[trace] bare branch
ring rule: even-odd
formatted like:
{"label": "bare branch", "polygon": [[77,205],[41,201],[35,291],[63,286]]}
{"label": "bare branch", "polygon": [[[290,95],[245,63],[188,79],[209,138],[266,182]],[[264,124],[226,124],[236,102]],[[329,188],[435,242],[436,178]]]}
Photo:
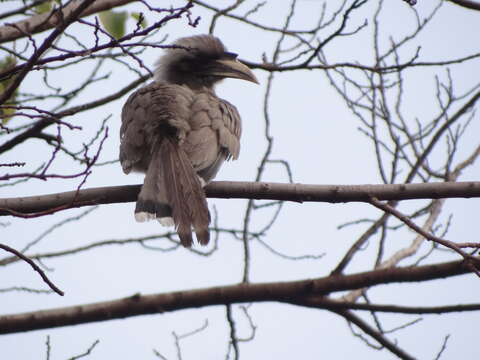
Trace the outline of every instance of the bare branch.
{"label": "bare branch", "polygon": [[478,248],[480,247],[480,243],[462,243],[460,248],[456,243],[435,236],[429,233],[418,226],[404,215],[396,209],[390,206],[379,201],[374,197],[372,197],[370,203],[376,207],[394,216],[400,220],[412,229],[427,239],[442,245],[453,250],[462,256],[465,260],[468,266],[480,277],[480,262],[477,261],[476,258],[468,254],[461,249],[461,247],[466,247],[469,245],[473,245],[470,247]]}
{"label": "bare branch", "polygon": [[386,348],[391,352],[396,355],[400,358],[406,360],[414,360],[415,358],[408,354],[403,350],[380,333],[370,326],[370,325],[354,314],[352,312],[343,310],[345,311],[333,311],[343,317],[349,322],[351,322],[354,324],[367,334],[373,338],[379,343]]}
{"label": "bare branch", "polygon": [[58,113],[52,118],[45,118],[35,123],[28,129],[1,145],[0,146],[0,154],[9,150],[30,138],[36,138],[44,129],[53,124],[56,123],[55,119],[59,119],[63,117],[72,115],[101,106],[119,98],[146,81],[151,76],[147,75],[134,81],[118,91],[105,97],[80,105],[69,108]]}
{"label": "bare branch", "polygon": [[236,325],[234,320],[232,314],[231,304],[227,304],[226,307],[226,316],[230,329],[230,336],[229,349],[231,345],[232,349],[233,347],[234,360],[238,360],[240,355],[238,343],[238,339],[236,333]]}
{"label": "bare branch", "polygon": [[13,286],[15,287],[4,288],[0,288],[0,293],[15,292],[23,292],[39,294],[49,294],[54,292],[51,290],[39,289],[27,288],[29,287]]}
{"label": "bare branch", "polygon": [[[383,200],[430,199],[447,198],[467,198],[480,197],[480,182],[451,182],[437,183],[362,185],[323,185],[291,184],[256,182],[252,183],[246,182],[219,181],[211,183],[205,187],[207,196],[213,198],[227,198],[277,200],[300,202],[328,202],[332,203],[349,202],[370,202],[371,197]],[[14,215],[18,213],[28,214],[44,211],[62,206],[70,208],[92,205],[131,202],[136,201],[141,185],[127,185],[108,187],[94,188],[40,196],[0,199],[0,215]]]}
{"label": "bare branch", "polygon": [[405,283],[426,281],[460,275],[470,271],[461,260],[447,263],[409,267],[401,267],[377,270],[349,275],[340,275],[321,278],[287,282],[261,283],[243,283],[236,285],[214,287],[210,288],[151,295],[142,295],[138,294],[122,299],[85,305],[69,307],[30,313],[0,316],[0,334],[4,334],[93,322],[103,321],[140,315],[161,313],[189,308],[196,308],[205,306],[238,303],[271,301],[292,302],[296,297],[300,300],[306,296],[323,295],[334,292],[355,289],[383,284],[400,282]]}
{"label": "bare branch", "polygon": [[[16,26],[8,25],[9,24],[0,27],[0,43],[9,42],[23,37],[27,34],[33,34],[45,31],[58,25],[74,11],[78,9],[82,3],[78,4],[78,2],[72,1],[65,8],[58,10],[54,10],[55,14],[47,13],[35,15],[25,20],[20,21],[14,24]],[[85,10],[81,11],[81,17],[84,17],[93,14],[132,2],[137,0],[95,0],[94,3]],[[55,12],[60,10],[61,14]]]}
{"label": "bare branch", "polygon": [[[380,304],[362,303],[347,301],[332,299],[328,297],[322,297],[316,296],[314,297],[307,297],[301,300],[301,305],[309,307],[340,310],[357,310],[373,312],[380,312],[402,314],[420,314],[424,315],[429,314],[439,314],[457,312],[463,312],[476,311],[480,310],[480,304],[466,304],[450,305],[426,307],[422,306],[406,306],[386,304]],[[299,304],[298,302],[292,301],[293,304]]]}
{"label": "bare branch", "polygon": [[[38,60],[50,47],[54,41],[71,23],[75,21],[82,12],[92,4],[96,0],[84,0],[69,14],[61,20],[54,31],[46,38],[42,44],[29,59],[23,68],[21,69],[12,82],[0,95],[0,104],[2,104],[11,97],[13,93],[18,87],[22,81]],[[0,31],[0,39],[2,38],[2,34]],[[72,4],[76,2],[71,2]]]}
{"label": "bare branch", "polygon": [[435,360],[439,360],[442,354],[446,348],[447,343],[449,338],[450,338],[450,334],[446,335],[442,344],[442,346],[437,355],[435,358]]}
{"label": "bare branch", "polygon": [[67,360],[76,360],[87,356],[91,354],[94,349],[99,343],[100,342],[97,338],[92,344],[85,352],[78,355],[72,357]]}
{"label": "bare branch", "polygon": [[477,2],[479,1],[463,0],[447,0],[450,2],[462,7],[470,9],[480,11],[480,4]]}
{"label": "bare branch", "polygon": [[46,275],[43,270],[38,267],[33,261],[18,251],[4,244],[0,244],[0,248],[15,255],[23,260],[29,264],[35,271],[39,273],[44,282],[54,291],[61,296],[63,296],[64,292],[62,291],[51,282]]}

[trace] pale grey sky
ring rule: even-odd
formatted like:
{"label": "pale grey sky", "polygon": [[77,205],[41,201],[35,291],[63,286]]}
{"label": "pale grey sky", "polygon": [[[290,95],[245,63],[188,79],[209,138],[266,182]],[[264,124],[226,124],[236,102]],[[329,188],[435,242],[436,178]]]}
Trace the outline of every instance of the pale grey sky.
{"label": "pale grey sky", "polygon": [[[168,253],[146,250],[136,245],[111,246],[80,254],[44,261],[53,270],[47,274],[65,292],[65,296],[18,293],[0,294],[0,313],[8,314],[116,299],[137,293],[148,294],[237,283],[242,278],[242,243],[224,235],[220,240],[220,250],[212,257],[198,257],[183,249]],[[361,125],[330,85],[323,71],[277,73],[269,106],[272,135],[275,139],[272,158],[289,160],[295,182],[319,184],[359,184],[380,182],[371,144],[357,129]],[[65,359],[85,351],[96,339],[101,340],[89,359],[121,358],[153,359],[152,347],[170,359],[177,359],[172,331],[182,334],[198,328],[208,319],[209,325],[206,330],[181,342],[183,359],[224,359],[230,333],[225,320],[225,307],[218,306],[149,316],[0,336],[1,359],[45,358],[45,338],[50,334],[53,360]],[[338,225],[361,217],[374,216],[379,211],[366,204],[287,203],[267,238],[269,244],[279,251],[292,255],[327,254],[319,260],[288,261],[277,258],[258,244],[252,244],[251,282],[278,281],[324,276],[331,271],[365,225],[337,230]],[[253,304],[249,311],[258,328],[254,341],[240,344],[241,358],[310,359],[327,358],[394,359],[388,351],[374,351],[352,335],[345,321],[332,313],[273,303]],[[451,334],[443,359],[478,359],[480,352],[476,343],[480,313],[427,315],[417,324],[399,331],[392,336],[409,353],[420,359],[434,359],[446,334]],[[261,85],[228,79],[218,86],[217,94],[235,104],[241,113],[244,128],[240,160],[224,165],[216,180],[252,181],[265,148],[263,102],[267,72],[255,70]],[[66,249],[101,240],[122,239],[164,232],[156,222],[137,224],[133,217],[134,203],[102,206],[80,221],[67,224],[48,235],[31,253]],[[400,54],[407,60],[421,46],[419,61],[450,59],[479,52],[478,33],[480,14],[445,3],[429,27]],[[370,291],[370,295],[378,303],[428,306],[433,305],[479,302],[480,280],[471,274],[453,279],[414,284],[381,286]],[[220,17],[215,32],[230,49],[248,61],[261,62],[263,53],[270,56],[278,36]],[[436,112],[434,73],[446,80],[445,71],[438,68],[420,68],[404,73],[408,84],[404,109],[409,118],[431,118]],[[84,212],[85,207],[35,219],[2,218],[9,226],[2,228],[2,242],[19,249],[59,221]],[[81,124],[87,132],[94,134],[101,120],[112,113],[101,161],[117,158],[120,112],[126,96],[114,103],[70,118],[69,122]],[[447,210],[441,218],[444,222],[451,212],[454,217],[447,238],[458,241],[477,241],[479,199],[448,200]],[[361,62],[371,64],[371,27],[371,22],[355,40],[341,39],[325,49],[329,62]],[[412,11],[402,0],[384,3],[381,38],[383,46],[388,46],[389,35],[397,40],[411,32],[414,26]],[[73,190],[79,181],[33,181],[13,187],[0,188],[1,198]],[[0,269],[1,288],[12,286],[45,287],[38,276],[23,261]],[[212,14],[197,6],[192,13],[202,18],[197,28],[190,28],[183,19],[169,23],[156,35],[155,41],[168,34],[171,41],[179,37],[207,32]],[[84,187],[141,183],[141,175],[124,176],[119,164],[95,169]],[[241,228],[246,200],[209,200],[210,208],[215,205],[220,213],[220,227]],[[97,83],[75,103],[89,101],[126,85],[135,76],[116,65],[109,81]],[[477,60],[467,64],[450,66],[456,89],[461,93],[480,81]],[[321,9],[321,1],[298,1],[292,28],[308,28],[314,24]],[[28,161],[34,169],[51,151],[39,152],[36,141],[29,141],[1,161]],[[289,1],[270,1],[253,19],[279,27],[289,8]],[[71,87],[83,80],[89,68],[86,63],[84,72],[63,71],[50,81],[57,86]],[[480,125],[476,114],[462,144],[460,156],[469,154],[479,141]],[[346,272],[370,270],[376,247],[371,244]],[[415,236],[411,231],[401,231],[388,240],[388,252],[407,246]],[[352,29],[375,11],[377,1],[371,1],[352,17]],[[416,318],[411,316],[382,315],[385,328],[393,328]],[[264,181],[287,182],[285,172],[272,164],[263,177]],[[249,325],[236,304],[234,310],[240,338],[250,335]],[[256,213],[251,229],[260,229],[270,220],[271,208]],[[148,49],[140,58],[151,68],[161,52],[157,49]],[[421,18],[427,16],[437,2],[419,1],[416,8]],[[480,166],[476,164],[467,170],[460,180],[479,180]],[[28,75],[21,90],[39,86],[41,73]],[[431,262],[458,260],[455,255],[440,253],[432,257]],[[90,32],[77,26],[74,32],[84,42],[91,37]],[[54,169],[63,172],[70,161],[60,158]],[[72,132],[68,140],[80,144],[87,139]],[[144,11],[138,3],[124,7],[131,11]]]}

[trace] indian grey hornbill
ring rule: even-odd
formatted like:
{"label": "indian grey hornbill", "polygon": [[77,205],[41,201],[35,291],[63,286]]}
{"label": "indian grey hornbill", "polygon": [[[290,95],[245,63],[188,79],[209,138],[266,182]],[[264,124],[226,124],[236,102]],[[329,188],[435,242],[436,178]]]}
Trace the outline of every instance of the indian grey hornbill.
{"label": "indian grey hornbill", "polygon": [[224,161],[238,158],[240,149],[241,119],[235,106],[215,95],[214,85],[224,78],[236,78],[258,83],[257,79],[248,67],[237,60],[237,54],[228,52],[220,40],[210,34],[180,38],[157,62],[153,82],[139,89],[129,97],[122,110],[120,160],[124,172],[138,171],[146,174],[135,208],[135,219],[140,222],[156,218],[164,225],[175,225],[183,247],[192,246],[192,226],[200,244],[208,244],[210,217],[203,186],[214,178]]}

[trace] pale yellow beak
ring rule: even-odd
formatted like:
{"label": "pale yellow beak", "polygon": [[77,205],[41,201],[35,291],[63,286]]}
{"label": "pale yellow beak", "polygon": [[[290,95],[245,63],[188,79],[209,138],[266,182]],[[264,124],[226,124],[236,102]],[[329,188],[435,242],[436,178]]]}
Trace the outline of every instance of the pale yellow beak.
{"label": "pale yellow beak", "polygon": [[259,84],[257,79],[249,67],[239,61],[235,59],[223,59],[215,61],[215,65],[213,68],[209,69],[209,73],[216,76],[241,79]]}

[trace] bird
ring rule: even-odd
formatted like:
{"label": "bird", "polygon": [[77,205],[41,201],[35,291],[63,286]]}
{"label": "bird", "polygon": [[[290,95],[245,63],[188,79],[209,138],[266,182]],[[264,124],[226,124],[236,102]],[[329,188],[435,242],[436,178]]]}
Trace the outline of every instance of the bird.
{"label": "bird", "polygon": [[209,231],[210,215],[203,187],[215,177],[224,161],[238,159],[242,129],[240,115],[235,106],[215,94],[215,85],[225,78],[241,79],[258,84],[258,80],[249,67],[238,60],[238,54],[228,51],[219,38],[209,34],[179,38],[168,48],[155,64],[154,77],[152,82],[137,90],[129,96],[122,109],[121,118],[119,159],[124,173],[139,172],[146,174],[138,196],[135,209],[135,219],[139,222],[156,219],[164,226],[174,226],[184,247],[191,247],[193,242],[192,227],[199,245],[207,245],[210,237]]}

